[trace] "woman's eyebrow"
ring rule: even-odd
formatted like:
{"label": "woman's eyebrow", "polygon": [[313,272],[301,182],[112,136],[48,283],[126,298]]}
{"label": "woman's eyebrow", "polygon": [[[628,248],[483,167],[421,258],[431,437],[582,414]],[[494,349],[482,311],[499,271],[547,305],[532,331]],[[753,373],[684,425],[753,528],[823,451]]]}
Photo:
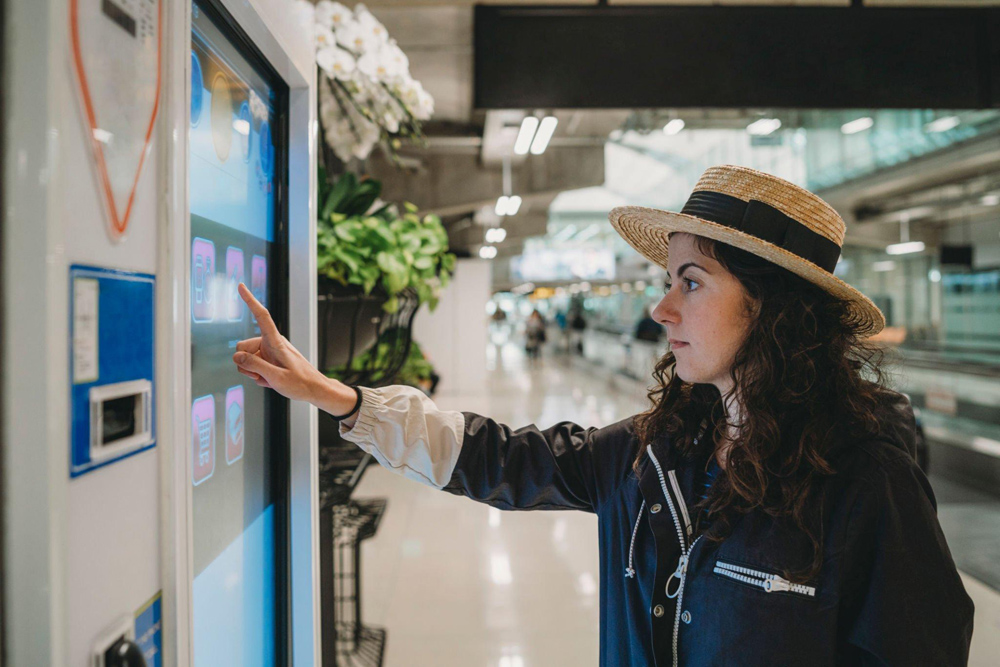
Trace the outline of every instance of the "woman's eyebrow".
{"label": "woman's eyebrow", "polygon": [[[683,276],[684,273],[688,268],[693,267],[697,268],[703,271],[707,274],[711,275],[711,272],[710,272],[702,266],[694,262],[687,262],[680,267],[678,271],[678,275]],[[670,273],[668,270],[666,276],[670,278]]]}

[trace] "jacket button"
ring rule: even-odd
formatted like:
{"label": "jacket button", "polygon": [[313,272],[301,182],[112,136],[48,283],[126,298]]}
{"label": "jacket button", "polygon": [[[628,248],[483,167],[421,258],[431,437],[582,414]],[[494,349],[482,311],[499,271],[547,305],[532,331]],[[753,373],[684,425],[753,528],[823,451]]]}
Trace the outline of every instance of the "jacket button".
{"label": "jacket button", "polygon": [[689,611],[685,610],[682,614],[681,616],[681,620],[686,624],[690,624],[692,619],[691,615]]}
{"label": "jacket button", "polygon": [[650,507],[650,512],[653,514],[659,513],[663,507],[659,504],[655,504]]}
{"label": "jacket button", "polygon": [[653,610],[653,614],[658,618],[663,616],[665,612],[663,605],[656,605]]}

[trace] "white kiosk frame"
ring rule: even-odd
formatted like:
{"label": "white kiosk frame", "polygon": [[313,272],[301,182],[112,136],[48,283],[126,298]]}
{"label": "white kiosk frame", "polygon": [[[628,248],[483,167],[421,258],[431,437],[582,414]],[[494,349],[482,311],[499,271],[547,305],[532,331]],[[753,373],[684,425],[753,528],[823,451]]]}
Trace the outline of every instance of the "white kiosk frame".
{"label": "white kiosk frame", "polygon": [[[288,86],[288,149],[289,291],[299,298],[289,298],[289,332],[282,332],[307,358],[316,359],[316,255],[315,202],[316,74],[311,41],[303,39],[287,4],[277,0],[218,0]],[[161,275],[174,278],[160,281],[158,300],[161,310],[159,320],[173,322],[171,341],[162,341],[158,354],[158,373],[175,384],[160,396],[170,404],[163,413],[172,415],[170,441],[186,442],[190,424],[190,328],[189,321],[190,231],[188,146],[190,104],[191,0],[166,2],[165,104],[161,121],[168,224],[163,245],[174,251],[162,254]],[[316,407],[295,401],[290,405],[289,518],[289,664],[299,667],[315,665],[319,652],[318,483],[318,432]],[[164,625],[173,626],[175,641],[165,642],[166,664],[184,667],[193,663],[192,620],[192,497],[190,447],[174,447],[165,453],[161,479],[164,491]]]}
{"label": "white kiosk frame", "polygon": [[[3,86],[3,218],[0,232],[2,387],[0,473],[3,477],[2,650],[10,664],[83,667],[92,664],[91,647],[107,628],[137,612],[142,602],[162,590],[162,664],[171,667],[192,665],[192,499],[189,446],[190,382],[188,146],[191,27],[191,0],[163,0],[160,108],[151,151],[137,189],[135,214],[124,242],[110,242],[90,167],[90,141],[78,116],[68,43],[68,0],[3,0]],[[69,473],[69,265],[76,262],[156,274],[156,447],[72,480]],[[219,0],[288,86],[290,142],[288,155],[289,287],[288,339],[308,358],[316,359],[315,169],[316,109],[315,69],[312,40],[304,39],[286,0]],[[289,663],[301,667],[315,665],[319,658],[317,413],[315,407],[299,402],[290,404],[289,518]]]}

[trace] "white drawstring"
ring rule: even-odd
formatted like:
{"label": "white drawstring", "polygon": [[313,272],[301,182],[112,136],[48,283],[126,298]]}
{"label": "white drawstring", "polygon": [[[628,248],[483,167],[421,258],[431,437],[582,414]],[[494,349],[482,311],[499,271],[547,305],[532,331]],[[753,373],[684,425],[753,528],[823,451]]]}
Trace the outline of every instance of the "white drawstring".
{"label": "white drawstring", "polygon": [[633,565],[634,546],[639,525],[645,505],[645,500],[643,500],[635,522],[630,545],[628,565],[625,572],[626,578],[634,578],[635,572]]}

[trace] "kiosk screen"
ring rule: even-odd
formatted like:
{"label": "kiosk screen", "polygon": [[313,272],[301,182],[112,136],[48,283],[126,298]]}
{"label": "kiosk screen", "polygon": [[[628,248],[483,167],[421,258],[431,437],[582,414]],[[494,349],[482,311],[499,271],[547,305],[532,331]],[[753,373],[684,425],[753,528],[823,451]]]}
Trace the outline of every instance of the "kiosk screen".
{"label": "kiosk screen", "polygon": [[260,335],[258,327],[235,287],[243,281],[282,325],[287,287],[282,278],[287,254],[280,189],[285,173],[286,135],[283,128],[287,95],[281,83],[223,13],[208,3],[195,2],[192,7],[192,32],[189,166],[190,178],[191,474],[193,489],[193,651],[196,665],[268,665],[281,663],[284,620],[284,525],[287,447],[287,402],[238,373],[232,359],[237,341]]}

